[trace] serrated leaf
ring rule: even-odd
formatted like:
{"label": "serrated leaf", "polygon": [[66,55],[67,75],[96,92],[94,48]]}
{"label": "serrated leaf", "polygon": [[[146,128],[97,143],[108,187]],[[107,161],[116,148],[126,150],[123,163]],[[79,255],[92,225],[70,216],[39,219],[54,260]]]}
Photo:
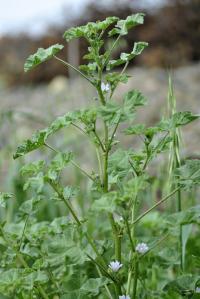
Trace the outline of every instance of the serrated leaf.
{"label": "serrated leaf", "polygon": [[144,97],[140,91],[136,90],[131,90],[133,91],[129,91],[125,96],[124,99],[124,104],[127,108],[131,109],[131,110],[135,108],[135,107],[144,106],[147,102],[146,98]]}
{"label": "serrated leaf", "polygon": [[136,26],[144,23],[144,14],[142,13],[138,13],[127,17],[127,18],[123,20],[119,20],[115,26],[116,27],[109,32],[109,36],[112,36],[118,34],[123,36],[128,34],[128,30]]}
{"label": "serrated leaf", "polygon": [[110,60],[110,61],[107,66],[107,70],[109,70],[116,66],[118,66],[127,62],[131,60],[142,53],[142,52],[148,45],[148,43],[146,42],[136,42],[135,44],[134,42],[134,47],[131,53],[121,53],[120,58],[121,59],[114,60]]}
{"label": "serrated leaf", "polygon": [[41,63],[46,61],[52,57],[57,53],[63,49],[64,47],[64,46],[59,44],[55,44],[46,49],[40,48],[39,48],[35,54],[29,56],[26,61],[24,67],[24,71],[26,72],[34,68]]}
{"label": "serrated leaf", "polygon": [[124,98],[123,104],[121,105],[113,101],[109,101],[103,106],[99,107],[98,112],[98,113],[103,119],[105,121],[110,125],[117,124],[115,123],[127,121],[131,119],[132,121],[134,118],[135,112],[137,107],[145,105],[146,101],[145,97],[138,91],[134,90],[127,93]]}
{"label": "serrated leaf", "polygon": [[192,112],[188,111],[184,111],[182,112],[178,112],[173,114],[172,117],[166,120],[162,120],[159,124],[158,126],[159,126],[161,130],[168,130],[168,131],[174,128],[186,125],[192,122],[193,121],[197,120],[200,116],[198,115],[194,115]]}

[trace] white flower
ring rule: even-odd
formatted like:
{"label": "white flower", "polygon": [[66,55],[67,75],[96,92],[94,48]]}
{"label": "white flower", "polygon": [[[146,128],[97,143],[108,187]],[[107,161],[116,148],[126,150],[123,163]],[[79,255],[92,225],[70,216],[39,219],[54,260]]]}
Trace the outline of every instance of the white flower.
{"label": "white flower", "polygon": [[105,84],[103,81],[101,84],[101,89],[102,91],[107,93],[110,89],[110,87],[108,83]]}
{"label": "white flower", "polygon": [[128,295],[123,295],[118,297],[120,298],[118,299],[130,299],[130,296]]}
{"label": "white flower", "polygon": [[138,243],[135,249],[136,249],[137,252],[142,254],[146,253],[149,249],[149,248],[146,243]]}
{"label": "white flower", "polygon": [[117,261],[110,262],[109,267],[113,272],[116,272],[123,266],[119,261],[115,260]]}
{"label": "white flower", "polygon": [[200,293],[200,287],[196,287],[195,291],[196,293]]}

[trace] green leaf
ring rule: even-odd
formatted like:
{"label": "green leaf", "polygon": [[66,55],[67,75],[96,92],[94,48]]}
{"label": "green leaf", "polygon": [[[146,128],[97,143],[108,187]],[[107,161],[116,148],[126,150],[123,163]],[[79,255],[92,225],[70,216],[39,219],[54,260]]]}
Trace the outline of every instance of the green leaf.
{"label": "green leaf", "polygon": [[26,72],[34,68],[38,65],[45,61],[46,61],[52,57],[58,52],[64,48],[64,46],[59,44],[55,44],[46,49],[40,48],[39,48],[35,54],[29,56],[26,61],[24,67],[24,71]]}
{"label": "green leaf", "polygon": [[177,293],[183,296],[190,296],[193,294],[195,287],[196,282],[198,279],[198,277],[191,274],[185,274],[172,281],[165,285],[164,290],[165,291],[172,291]]}
{"label": "green leaf", "polygon": [[39,197],[33,198],[31,199],[26,201],[20,206],[19,211],[23,214],[27,215],[31,215],[32,213],[36,212],[37,206],[41,199],[41,197],[37,196]]}
{"label": "green leaf", "polygon": [[186,160],[184,165],[183,165],[177,169],[176,170],[174,174],[176,180],[179,185],[185,188],[189,188],[193,186],[193,185],[197,185],[200,184],[200,160],[194,159],[192,160]]}
{"label": "green leaf", "polygon": [[78,188],[70,186],[68,186],[64,188],[63,191],[63,195],[66,200],[68,200],[73,197],[77,195],[78,191]]}
{"label": "green leaf", "polygon": [[199,115],[195,115],[191,112],[190,111],[186,111],[184,112],[179,112],[175,113],[172,117],[172,123],[177,127],[182,126],[188,124],[193,121],[199,118],[200,117]]}
{"label": "green leaf", "polygon": [[99,199],[94,201],[94,202],[91,207],[92,212],[93,211],[100,212],[104,211],[112,213],[116,211],[117,206],[118,196],[117,192],[113,191],[104,195]]}
{"label": "green leaf", "polygon": [[32,177],[27,179],[26,183],[24,185],[23,189],[26,190],[30,188],[31,189],[35,190],[37,194],[40,194],[42,192],[44,185],[45,181],[44,180],[44,174],[41,172],[36,175],[38,176]]}
{"label": "green leaf", "polygon": [[45,161],[44,160],[40,160],[35,162],[29,163],[27,164],[20,169],[20,172],[22,176],[29,175],[27,176],[32,176],[37,174],[42,171],[45,165]]}
{"label": "green leaf", "polygon": [[0,207],[1,207],[5,208],[6,206],[7,200],[13,197],[13,194],[11,193],[0,192]]}
{"label": "green leaf", "polygon": [[108,82],[111,87],[111,90],[114,90],[120,81],[120,83],[127,83],[130,76],[126,75],[128,74],[123,74],[115,72],[110,73],[106,74],[105,78],[107,82]]}
{"label": "green leaf", "polygon": [[118,21],[119,18],[115,17],[107,17],[104,21],[90,22],[85,25],[77,27],[73,27],[69,29],[66,31],[65,32],[63,36],[67,42],[68,42],[73,39],[78,38],[85,37],[86,39],[96,36],[97,38],[97,34],[99,31],[106,30],[109,26]]}
{"label": "green leaf", "polygon": [[160,129],[163,130],[169,131],[174,128],[186,125],[190,123],[195,120],[196,120],[200,117],[199,115],[195,115],[191,112],[189,111],[186,111],[182,112],[178,112],[173,114],[172,117],[166,120],[162,120],[159,124]]}
{"label": "green leaf", "polygon": [[144,106],[147,102],[146,98],[144,97],[140,91],[136,90],[131,90],[133,91],[129,91],[125,96],[124,101],[124,105],[128,108],[126,109],[130,109],[133,110],[135,107]]}
{"label": "green leaf", "polygon": [[198,206],[194,206],[184,211],[179,212],[171,214],[172,215],[167,216],[166,221],[168,226],[171,225],[172,227],[177,226],[190,224],[195,223],[199,224],[200,222],[200,205],[196,205]]}
{"label": "green leaf", "polygon": [[124,98],[123,105],[121,105],[113,101],[109,101],[105,103],[107,104],[103,106],[99,106],[98,113],[103,119],[105,121],[110,125],[116,124],[116,123],[134,119],[134,115],[137,107],[145,105],[146,101],[145,97],[137,90],[134,90],[127,93]]}
{"label": "green leaf", "polygon": [[118,34],[123,36],[128,34],[128,30],[136,26],[144,23],[144,14],[142,13],[138,13],[127,17],[127,18],[123,20],[119,20],[115,26],[116,27],[109,32],[109,36],[112,36]]}
{"label": "green leaf", "polygon": [[91,278],[89,279],[82,285],[80,290],[87,293],[94,295],[92,296],[97,296],[99,294],[100,290],[100,288],[108,284],[108,282],[109,282],[107,278],[103,277],[99,278]]}
{"label": "green leaf", "polygon": [[56,180],[58,177],[60,173],[72,159],[73,155],[71,152],[65,153],[61,153],[61,152],[57,154],[51,162],[48,168],[48,171],[46,177],[52,180]]}
{"label": "green leaf", "polygon": [[136,42],[135,44],[134,42],[134,47],[131,53],[121,53],[120,58],[121,59],[114,60],[110,60],[107,66],[107,70],[109,70],[116,66],[118,66],[127,62],[131,60],[142,53],[142,52],[148,45],[148,43],[146,42]]}
{"label": "green leaf", "polygon": [[148,127],[146,128],[144,124],[136,124],[136,125],[128,127],[128,128],[123,131],[128,135],[145,135],[147,137],[152,139],[153,136],[157,133],[161,131],[159,127]]}
{"label": "green leaf", "polygon": [[78,291],[71,292],[67,294],[62,295],[61,298],[62,299],[70,299],[74,298],[79,299],[87,299],[92,298],[87,296],[89,295],[84,293],[84,292],[77,290]]}
{"label": "green leaf", "polygon": [[31,138],[26,140],[20,145],[18,147],[15,154],[14,154],[13,158],[16,159],[30,152],[43,146],[48,137],[52,135],[62,128],[67,127],[74,121],[79,117],[77,116],[81,113],[79,111],[75,111],[75,112],[64,114],[66,115],[58,117],[54,120],[50,126],[33,134]]}
{"label": "green leaf", "polygon": [[181,229],[182,229],[182,246],[181,250],[182,250],[183,263],[183,267],[185,267],[185,262],[186,252],[186,248],[187,242],[189,238],[192,231],[192,226],[193,228],[192,224],[188,224],[190,225],[183,225]]}
{"label": "green leaf", "polygon": [[111,125],[116,124],[118,123],[121,118],[122,120],[122,107],[120,105],[113,101],[108,101],[105,106],[100,106],[98,109],[98,113],[101,118],[103,118],[104,121]]}

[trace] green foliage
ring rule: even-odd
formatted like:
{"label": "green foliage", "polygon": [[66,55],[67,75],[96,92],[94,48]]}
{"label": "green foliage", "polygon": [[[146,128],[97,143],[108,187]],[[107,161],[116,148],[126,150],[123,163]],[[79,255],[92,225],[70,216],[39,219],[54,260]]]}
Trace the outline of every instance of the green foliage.
{"label": "green foliage", "polygon": [[197,185],[200,184],[200,160],[193,159],[195,160],[186,160],[184,165],[180,166],[177,170],[176,169],[175,176],[178,182],[181,186],[185,188],[189,188],[193,186],[193,185]]}
{"label": "green foliage", "polygon": [[[144,124],[135,123],[137,109],[145,106],[147,102],[141,92],[135,89],[131,90],[124,95],[121,102],[115,100],[115,91],[119,84],[128,82],[127,66],[134,57],[141,54],[148,44],[144,42],[135,42],[131,53],[121,53],[120,58],[113,61],[113,51],[120,38],[137,25],[144,24],[144,14],[139,13],[122,20],[116,17],[109,17],[104,20],[69,29],[64,34],[64,38],[68,42],[75,38],[85,38],[88,43],[88,51],[83,58],[89,62],[77,68],[55,56],[64,46],[57,44],[45,49],[40,49],[25,62],[25,71],[30,70],[46,60],[53,58],[75,71],[89,82],[95,90],[97,95],[92,106],[59,116],[47,127],[38,131],[17,147],[14,160],[42,147],[47,147],[43,157],[36,161],[31,160],[22,167],[20,172],[25,181],[24,188],[28,197],[22,203],[12,223],[5,218],[0,225],[0,298],[13,299],[69,299],[74,298],[85,299],[92,298],[107,299],[132,298],[164,299],[197,298],[200,281],[198,274],[200,262],[198,257],[200,246],[197,229],[200,223],[200,206],[196,204],[192,191],[200,184],[200,160],[181,160],[172,167],[173,187],[172,191],[166,184],[167,178],[158,167],[152,171],[151,165],[158,166],[158,155],[171,151],[175,143],[177,129],[198,119],[199,115],[188,112],[177,112],[173,110],[170,117],[162,119],[154,126],[148,127]],[[59,142],[52,138],[61,129],[65,130],[71,126],[79,130],[94,148],[97,158],[93,170],[89,170],[75,162],[76,155],[71,151],[72,145]],[[115,135],[120,136],[119,132],[125,135],[139,135],[142,144],[141,148],[121,146]],[[177,193],[181,199],[181,193],[188,197],[183,209],[174,210],[174,207],[162,206],[162,213],[154,210],[171,199],[175,202]],[[13,194],[0,192],[0,206],[5,208],[8,200]],[[81,178],[76,183],[73,179],[72,170],[75,167]],[[109,49],[105,50],[105,38],[115,39]],[[124,64],[122,71],[109,70]],[[184,273],[181,267],[181,254],[184,258]],[[89,152],[89,146],[84,144],[82,151]],[[59,217],[55,217],[55,209],[59,210]],[[50,217],[45,211],[50,206]],[[170,95],[173,95],[170,84]],[[53,142],[56,147],[52,146],[49,142]],[[42,207],[46,213],[41,213]]]}
{"label": "green foliage", "polygon": [[24,71],[26,72],[33,69],[34,68],[38,65],[50,59],[51,58],[61,50],[65,47],[62,45],[56,44],[46,49],[40,48],[38,50],[35,54],[29,56],[26,61],[24,67]]}
{"label": "green foliage", "polygon": [[118,34],[123,36],[128,34],[128,30],[129,30],[138,25],[140,25],[144,23],[144,14],[142,13],[139,13],[129,16],[124,20],[119,20],[116,25],[115,28],[110,31],[109,34],[111,36]]}
{"label": "green foliage", "polygon": [[109,64],[107,66],[107,70],[109,70],[116,66],[118,66],[124,64],[128,62],[134,58],[138,55],[140,55],[144,49],[148,46],[148,43],[144,42],[136,42],[134,45],[134,47],[131,53],[122,53],[121,52],[120,59],[114,60],[110,60]]}

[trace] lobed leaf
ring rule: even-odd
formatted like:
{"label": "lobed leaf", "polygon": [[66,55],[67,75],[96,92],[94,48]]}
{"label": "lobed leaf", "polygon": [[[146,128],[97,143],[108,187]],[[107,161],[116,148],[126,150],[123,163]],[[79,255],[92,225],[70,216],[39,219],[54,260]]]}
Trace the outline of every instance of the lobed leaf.
{"label": "lobed leaf", "polygon": [[26,61],[24,67],[24,71],[26,72],[34,68],[38,65],[45,61],[46,61],[52,57],[57,53],[64,48],[64,46],[59,44],[55,44],[46,49],[40,48],[39,48],[35,54],[29,56]]}
{"label": "lobed leaf", "polygon": [[166,221],[168,225],[171,224],[173,228],[175,225],[177,226],[190,224],[195,223],[199,224],[200,222],[200,205],[196,205],[198,206],[194,206],[186,210],[180,212],[174,213],[168,216],[167,215]]}
{"label": "lobed leaf", "polygon": [[116,66],[118,66],[127,62],[131,60],[142,53],[142,52],[148,45],[148,43],[146,42],[136,42],[135,44],[134,42],[134,47],[131,53],[121,53],[120,58],[121,59],[114,60],[110,60],[107,66],[107,70],[109,70]]}
{"label": "lobed leaf", "polygon": [[183,165],[177,169],[176,170],[174,175],[176,180],[177,180],[177,183],[183,187],[188,188],[192,187],[194,185],[199,185],[200,183],[200,160],[194,159],[192,160],[186,160],[184,165]]}
{"label": "lobed leaf", "polygon": [[34,134],[33,134],[31,138],[26,140],[20,145],[18,147],[15,154],[14,154],[13,158],[16,159],[28,153],[45,145],[45,142],[49,136],[55,133],[62,128],[67,127],[74,121],[72,120],[76,120],[79,114],[80,113],[75,111],[74,113],[68,113],[63,116],[59,117],[54,121],[52,123],[50,126],[42,130],[38,131]]}
{"label": "lobed leaf", "polygon": [[105,106],[101,106],[98,110],[98,114],[102,117],[104,121],[111,125],[115,124],[119,122],[123,122],[129,120],[133,120],[135,112],[137,107],[145,105],[146,101],[145,97],[137,90],[134,90],[127,93],[124,98],[123,104],[121,105],[113,101],[111,101],[107,102]]}
{"label": "lobed leaf", "polygon": [[144,23],[144,18],[145,14],[141,13],[137,13],[127,17],[127,18],[123,20],[119,20],[115,26],[116,27],[109,32],[109,36],[112,36],[118,34],[123,36],[128,34],[128,30],[136,26]]}
{"label": "lobed leaf", "polygon": [[110,25],[111,25],[119,20],[119,18],[117,17],[107,17],[104,21],[90,22],[85,25],[71,28],[66,31],[65,32],[63,36],[67,42],[68,42],[73,39],[77,38],[84,37],[87,39],[91,37],[95,32],[97,35],[98,31],[106,30]]}

